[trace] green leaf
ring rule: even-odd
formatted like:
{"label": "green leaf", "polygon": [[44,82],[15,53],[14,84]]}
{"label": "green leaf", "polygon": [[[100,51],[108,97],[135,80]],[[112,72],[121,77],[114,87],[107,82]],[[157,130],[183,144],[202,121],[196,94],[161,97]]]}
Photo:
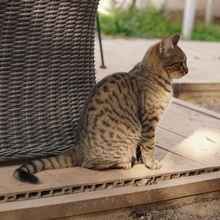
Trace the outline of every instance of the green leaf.
{"label": "green leaf", "polygon": [[207,140],[213,143],[217,143],[216,142],[207,137],[206,138]]}

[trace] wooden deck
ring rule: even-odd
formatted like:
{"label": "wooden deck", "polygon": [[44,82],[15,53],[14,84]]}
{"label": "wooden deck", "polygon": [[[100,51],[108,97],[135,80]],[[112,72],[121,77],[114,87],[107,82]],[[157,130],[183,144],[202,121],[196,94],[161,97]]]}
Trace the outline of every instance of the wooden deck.
{"label": "wooden deck", "polygon": [[65,169],[45,171],[37,174],[42,184],[33,185],[16,181],[12,176],[14,171],[17,166],[10,166],[0,167],[0,219],[3,220],[9,219],[36,220],[61,218],[122,208],[162,201],[211,192],[220,192],[220,114],[204,109],[174,98],[166,110],[158,126],[156,136],[156,157],[161,163],[161,169],[153,171],[146,168],[140,164],[136,165],[130,170],[118,170],[96,171],[77,167]]}

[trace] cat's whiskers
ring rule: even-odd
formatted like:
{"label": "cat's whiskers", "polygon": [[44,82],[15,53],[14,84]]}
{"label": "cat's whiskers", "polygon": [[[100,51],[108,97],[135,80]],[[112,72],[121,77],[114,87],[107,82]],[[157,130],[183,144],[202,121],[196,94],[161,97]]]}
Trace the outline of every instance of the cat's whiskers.
{"label": "cat's whiskers", "polygon": [[182,93],[184,90],[184,85],[181,83],[175,83],[173,84],[172,85],[172,91],[177,91],[175,92]]}
{"label": "cat's whiskers", "polygon": [[182,83],[178,83],[179,87],[179,91],[181,94],[184,90],[184,85]]}

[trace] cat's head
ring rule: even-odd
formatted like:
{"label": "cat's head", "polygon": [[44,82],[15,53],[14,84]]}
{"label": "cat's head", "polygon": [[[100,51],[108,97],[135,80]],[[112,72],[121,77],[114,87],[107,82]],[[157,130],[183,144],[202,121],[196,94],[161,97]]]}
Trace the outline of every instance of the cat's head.
{"label": "cat's head", "polygon": [[170,78],[174,78],[176,79],[180,78],[184,76],[188,73],[187,60],[185,53],[177,46],[177,44],[180,38],[180,34],[176,34],[176,35],[164,37],[158,44],[156,44],[158,55],[159,62],[162,64],[162,67],[166,72]]}

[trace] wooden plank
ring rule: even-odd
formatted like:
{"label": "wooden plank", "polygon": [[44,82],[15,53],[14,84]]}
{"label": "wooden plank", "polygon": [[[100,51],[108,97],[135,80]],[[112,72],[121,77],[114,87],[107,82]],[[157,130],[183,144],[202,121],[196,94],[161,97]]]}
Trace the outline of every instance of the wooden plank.
{"label": "wooden plank", "polygon": [[[122,182],[125,180],[142,179],[148,176],[159,175],[170,172],[180,172],[188,170],[201,168],[201,166],[195,162],[188,160],[185,158],[162,149],[157,149],[156,156],[159,155],[157,159],[162,160],[162,167],[158,170],[150,170],[141,164],[134,165],[132,169],[128,170],[122,170],[118,169],[114,170],[105,170],[103,171],[91,170],[79,167],[70,168],[55,170],[49,170],[41,172],[37,174],[42,184],[33,185],[28,183],[22,183],[16,180],[10,175],[5,175],[4,181],[0,181],[2,186],[9,192],[13,195],[21,194],[27,192],[40,192],[50,190],[57,188],[64,188],[64,189],[68,186],[82,186],[106,183]],[[9,171],[14,170],[13,167],[5,167],[4,170]],[[2,173],[2,167],[0,170],[0,176]],[[16,199],[17,198],[12,198],[12,201]],[[12,174],[12,171],[7,173]],[[1,190],[2,194],[5,194]]]}
{"label": "wooden plank", "polygon": [[[41,172],[37,174],[41,182],[41,184],[34,185],[26,183],[22,183],[14,179],[11,175],[16,167],[5,167],[4,169],[0,168],[0,175],[4,175],[5,177],[3,181],[1,179],[1,184],[7,192],[10,192],[11,197],[10,201],[16,200],[17,196],[24,197],[29,197],[29,193],[34,194],[35,191],[37,193],[36,198],[41,197],[43,192],[43,197],[53,196],[53,189],[68,190],[70,186],[92,186],[96,184],[111,183],[120,182],[137,179],[141,179],[145,178],[149,176],[162,175],[165,173],[180,172],[184,172],[188,170],[196,169],[201,168],[201,165],[193,161],[189,160],[185,158],[180,155],[174,154],[165,150],[161,149],[157,149],[156,154],[156,158],[163,161],[161,163],[162,167],[158,170],[150,170],[146,168],[143,164],[138,164],[134,166],[131,170],[107,170],[101,171],[91,170],[79,167],[55,170],[49,170]],[[1,192],[4,196],[6,192],[2,189]],[[26,193],[28,195],[21,195]],[[5,175],[6,172],[9,175]]]}
{"label": "wooden plank", "polygon": [[120,180],[114,176],[113,173],[109,172],[94,170],[78,167],[74,167],[72,168],[61,169],[55,170],[47,170],[46,172],[51,175],[55,178],[59,180],[62,180],[65,184],[66,185],[90,185],[88,184],[102,183],[111,180],[112,182]]}
{"label": "wooden plank", "polygon": [[196,162],[202,166],[220,166],[220,115],[211,111],[195,106],[179,100],[173,99],[173,102],[169,105],[169,110],[173,111],[171,115],[169,111],[166,111],[164,116],[159,124],[156,135],[156,144],[161,147],[165,149],[188,159]]}
{"label": "wooden plank", "polygon": [[[104,77],[110,74],[117,72],[124,71],[129,71],[137,63],[142,60],[143,56],[148,48],[155,43],[159,42],[159,39],[155,40],[141,39],[121,39],[103,38],[102,40],[104,51],[104,55],[106,63],[107,69],[102,69],[98,67],[101,65],[100,51],[98,41],[96,38],[95,48],[96,60],[96,66],[97,72],[96,76],[98,81]],[[190,41],[181,41],[180,39],[179,45],[183,50],[187,57],[187,64],[189,68],[189,73],[185,76],[180,79],[173,80],[177,83],[192,82],[200,83],[207,82],[213,83],[220,82],[219,65],[219,60],[220,42],[212,42]]]}
{"label": "wooden plank", "polygon": [[[136,206],[122,208],[98,212],[94,213],[84,214],[76,216],[70,216],[57,219],[55,220],[115,220],[125,220],[131,219],[134,214],[142,220],[141,216],[146,216],[150,218],[147,219],[153,219],[150,217],[158,218],[158,216],[168,213],[166,219],[171,219],[171,215],[173,219],[177,219],[173,216],[173,212],[180,212],[179,208],[181,209],[183,208],[184,217],[181,219],[188,219],[185,215],[190,214],[196,213],[198,214],[193,216],[204,216],[208,217],[206,214],[208,214],[207,211],[209,212],[209,217],[214,216],[214,213],[218,214],[218,207],[220,207],[220,191],[216,192],[206,193],[193,196],[189,196],[165,201],[147,204]],[[189,213],[188,207],[191,207],[192,212]],[[209,210],[209,209],[213,210],[213,215]]]}
{"label": "wooden plank", "polygon": [[[111,183],[132,179],[141,179],[148,176],[157,175],[173,172],[182,172],[206,167],[219,165],[219,131],[210,129],[210,127],[218,128],[219,124],[219,120],[208,115],[203,115],[203,114],[172,102],[168,110],[163,117],[157,130],[156,139],[156,144],[160,147],[156,149],[156,158],[160,161],[162,166],[160,170],[149,170],[143,165],[136,165],[130,170],[112,170],[100,171],[90,170],[78,167],[58,170],[48,170],[37,174],[42,184],[34,185],[26,183],[21,183],[14,179],[12,175],[14,171],[18,166],[10,166],[0,168],[0,174],[6,178],[0,180],[0,189],[3,194],[10,192],[12,196],[11,200],[15,200],[14,195],[21,194],[27,192],[44,192],[44,196],[50,196],[51,190],[56,189],[64,190],[72,186],[100,184],[110,182]],[[192,124],[191,116],[194,119]],[[203,155],[206,159],[201,159]],[[207,123],[210,122],[211,126]]]}
{"label": "wooden plank", "polygon": [[[196,112],[198,113],[202,113],[200,114],[205,115],[215,119],[219,119],[217,120],[214,121],[218,123],[216,124],[220,124],[218,122],[218,120],[220,120],[220,113],[218,113],[214,111],[212,111],[208,109],[195,105],[182,100],[176,98],[172,98],[171,104],[172,102],[174,105],[178,105],[183,107],[185,110],[185,108]],[[220,129],[220,126],[217,126],[217,129]]]}
{"label": "wooden plank", "polygon": [[173,91],[177,93],[194,92],[209,92],[211,91],[220,92],[220,83],[218,82],[214,83],[204,82],[202,83],[181,83],[181,85],[177,83],[174,83],[173,86]]}
{"label": "wooden plank", "polygon": [[15,220],[19,219],[26,220],[32,219],[32,220],[57,218],[96,212],[144,204],[168,200],[191,195],[196,195],[202,193],[214,192],[220,190],[220,186],[219,182],[220,178],[220,172],[215,172],[201,175],[170,180],[158,182],[158,184],[145,187],[138,187],[130,186],[94,192],[71,195],[59,196],[59,199],[55,198],[46,198],[19,202],[5,203],[0,205],[0,220]]}
{"label": "wooden plank", "polygon": [[220,108],[219,104],[220,100],[220,83],[216,82],[217,83],[184,83],[180,85],[176,84],[174,84],[173,89],[173,96],[181,100],[183,100],[209,109],[216,112],[220,113]]}
{"label": "wooden plank", "polygon": [[[41,183],[39,184],[30,184],[22,182],[20,182],[14,179],[13,174],[14,170],[19,166],[10,166],[6,167],[1,167],[0,170],[0,176],[1,174],[5,177],[0,180],[0,185],[4,185],[6,190],[10,192],[11,196],[11,197],[10,201],[17,200],[16,196],[19,195],[25,194],[28,192],[32,192],[30,193],[36,192],[40,194],[44,191],[46,197],[47,190],[49,192],[51,188],[56,188],[62,186],[64,189],[65,185],[61,180],[58,180],[54,178],[54,177],[45,172],[41,172],[40,171],[39,176]],[[37,198],[42,195],[36,195],[36,199]]]}
{"label": "wooden plank", "polygon": [[198,143],[200,145],[204,147],[210,148],[214,148],[214,149],[219,151],[220,149],[220,130],[215,130],[209,129],[199,128],[197,129],[196,129],[194,133],[189,137],[189,139],[194,141]]}
{"label": "wooden plank", "polygon": [[[208,134],[208,132],[203,133],[203,129],[201,134],[201,130],[196,130],[194,134],[187,138],[177,144],[175,142],[175,145],[170,144],[169,140],[159,136],[157,140],[158,140],[158,145],[163,147],[165,149],[169,150],[169,151],[182,156],[182,158],[186,158],[190,161],[192,161],[196,162],[202,166],[200,167],[220,166],[220,132],[218,137],[214,135],[216,134],[212,133],[211,133],[209,137],[211,137],[211,134],[215,136],[217,138],[212,138],[216,141],[218,141],[218,145],[217,143],[213,143],[207,140],[206,140],[204,135]],[[172,140],[178,141],[179,136],[169,131],[164,130],[163,133],[169,137],[171,141]],[[186,168],[187,164],[183,163],[182,164],[183,168]],[[181,160],[177,162],[181,163]],[[212,146],[212,145],[216,145],[217,146]]]}
{"label": "wooden plank", "polygon": [[159,127],[163,128],[183,136],[188,137],[193,134],[196,129],[200,127],[208,130],[211,129],[220,130],[220,114],[214,112],[185,102],[180,100],[175,99],[174,98],[170,104],[169,104],[162,117],[159,123]]}

